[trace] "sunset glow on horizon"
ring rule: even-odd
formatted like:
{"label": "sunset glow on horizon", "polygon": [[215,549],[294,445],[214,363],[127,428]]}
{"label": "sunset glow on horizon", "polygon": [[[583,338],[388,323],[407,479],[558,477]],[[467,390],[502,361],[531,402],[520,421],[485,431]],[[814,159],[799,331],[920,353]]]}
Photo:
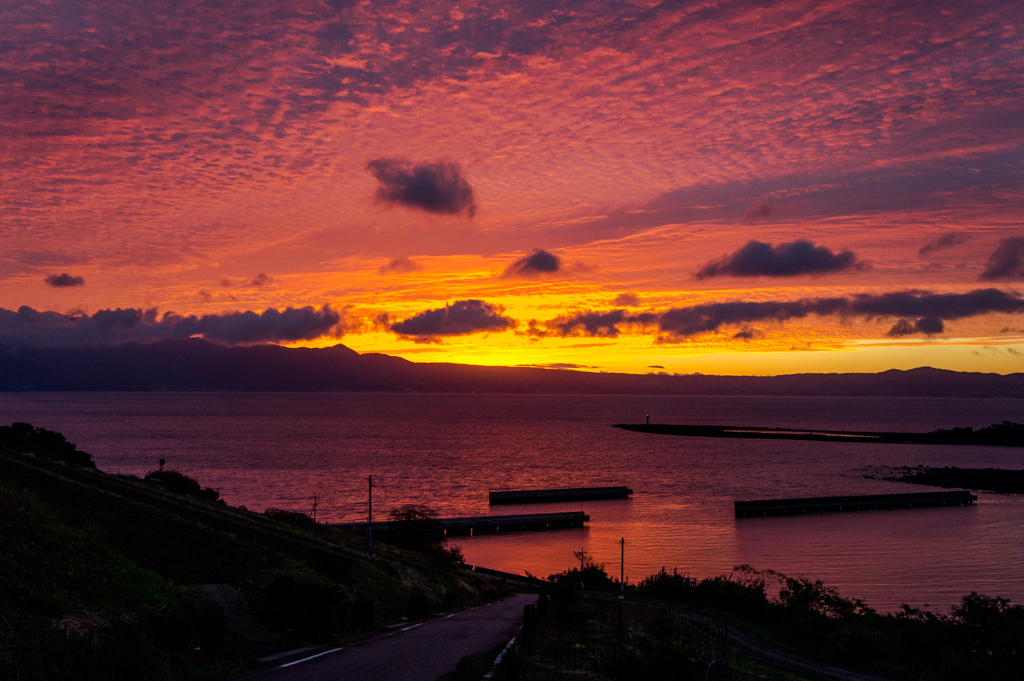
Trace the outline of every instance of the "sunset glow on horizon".
{"label": "sunset glow on horizon", "polygon": [[0,342],[6,348],[118,343],[195,336],[226,343],[271,342],[385,353],[414,361],[567,368],[591,371],[738,374],[881,371],[922,366],[1003,374],[1024,371],[1024,9],[1020,2],[904,2],[816,0],[781,2],[376,2],[352,0],[79,2],[6,3],[0,10]]}

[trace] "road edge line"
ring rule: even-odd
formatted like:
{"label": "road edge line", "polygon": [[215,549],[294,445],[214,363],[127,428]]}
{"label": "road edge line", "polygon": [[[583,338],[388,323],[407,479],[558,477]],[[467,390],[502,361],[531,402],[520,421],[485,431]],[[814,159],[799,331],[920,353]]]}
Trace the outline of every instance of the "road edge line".
{"label": "road edge line", "polygon": [[277,668],[281,669],[295,665],[336,652],[343,650],[345,647],[341,647],[322,652],[315,655],[281,665]]}
{"label": "road edge line", "polygon": [[504,648],[494,661],[490,669],[481,679],[487,680],[491,679],[506,654],[511,648],[517,639],[521,629],[508,641],[508,642]]}

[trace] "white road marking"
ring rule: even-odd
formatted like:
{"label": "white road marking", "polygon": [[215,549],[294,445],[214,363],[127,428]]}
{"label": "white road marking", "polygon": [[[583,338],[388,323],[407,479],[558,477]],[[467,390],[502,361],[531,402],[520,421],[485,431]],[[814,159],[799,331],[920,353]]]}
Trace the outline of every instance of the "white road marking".
{"label": "white road marking", "polygon": [[315,655],[305,658],[281,665],[279,668],[283,669],[284,668],[299,664],[319,657],[330,654],[345,649],[342,647],[338,648],[319,653]]}
{"label": "white road marking", "polygon": [[492,665],[491,669],[482,677],[485,680],[491,679],[494,673],[501,663],[504,657],[516,641],[518,634],[512,638],[497,657]]}

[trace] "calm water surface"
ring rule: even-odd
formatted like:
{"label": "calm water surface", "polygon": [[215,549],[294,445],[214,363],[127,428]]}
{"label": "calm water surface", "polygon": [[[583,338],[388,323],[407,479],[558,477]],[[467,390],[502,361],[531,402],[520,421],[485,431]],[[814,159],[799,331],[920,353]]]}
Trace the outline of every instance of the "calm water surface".
{"label": "calm water surface", "polygon": [[923,464],[1024,469],[1024,450],[1004,448],[710,439],[647,435],[612,429],[610,423],[632,422],[696,423],[827,429],[924,431],[947,426],[983,426],[1004,420],[1024,421],[1024,400],[986,399],[313,394],[65,393],[0,394],[0,422],[24,421],[64,433],[108,472],[144,474],[160,459],[220,491],[227,502],[259,510],[272,506],[308,512],[316,494],[319,518],[330,521],[365,519],[367,475],[375,476],[375,514],[405,503],[427,504],[445,515],[488,514],[487,491],[496,489],[626,484],[636,490],[632,500],[496,507],[494,513],[584,510],[592,517],[587,529],[459,539],[468,563],[545,576],[570,566],[573,551],[585,549],[618,574],[619,538],[626,538],[626,579],[635,580],[664,567],[702,577],[725,573],[741,564],[819,579],[884,611],[906,603],[943,610],[972,590],[1024,602],[1024,496],[982,494],[974,507],[855,513],[736,521],[732,505],[736,499],[925,491],[921,488],[864,477],[892,467]]}

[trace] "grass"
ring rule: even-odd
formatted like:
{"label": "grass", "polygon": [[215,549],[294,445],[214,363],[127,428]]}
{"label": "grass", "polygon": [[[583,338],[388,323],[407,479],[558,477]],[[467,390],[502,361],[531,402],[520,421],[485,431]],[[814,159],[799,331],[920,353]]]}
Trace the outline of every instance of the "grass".
{"label": "grass", "polygon": [[[151,659],[150,669],[137,668],[135,678],[214,678],[238,666],[246,656],[224,655],[213,644],[222,615],[191,586],[225,583],[241,592],[265,627],[290,639],[293,646],[328,643],[365,632],[375,625],[365,619],[369,602],[377,626],[483,602],[501,595],[487,580],[430,556],[382,544],[370,555],[360,538],[277,514],[261,515],[192,494],[178,494],[138,478],[103,474],[57,434],[19,427],[16,447],[0,439],[0,638],[24,640],[59,627],[108,632],[127,629],[141,634],[141,644],[149,653],[134,656]],[[33,437],[42,437],[48,454],[32,455]],[[55,450],[73,456],[54,457]]]}

